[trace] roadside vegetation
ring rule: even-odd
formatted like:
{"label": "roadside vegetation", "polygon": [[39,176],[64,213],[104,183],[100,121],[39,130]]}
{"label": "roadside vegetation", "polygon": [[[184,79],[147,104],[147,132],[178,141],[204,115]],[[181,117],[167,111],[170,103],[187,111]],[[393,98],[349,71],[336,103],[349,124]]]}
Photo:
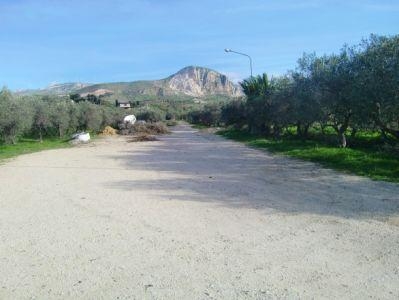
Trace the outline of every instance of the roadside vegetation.
{"label": "roadside vegetation", "polygon": [[[68,96],[46,95],[22,95],[14,94],[5,87],[0,92],[0,160],[18,155],[42,150],[69,146],[68,142],[72,134],[84,131],[92,134],[103,133],[105,129],[117,130],[121,134],[143,134],[143,127],[148,135],[165,134],[168,130],[165,125],[170,126],[176,125],[179,120],[187,120],[187,115],[202,105],[190,99],[183,98],[169,99],[163,98],[143,101],[134,99],[126,99],[131,103],[133,108],[127,110],[115,106],[115,101],[111,102],[104,97],[88,94],[84,96],[77,94],[72,94]],[[127,132],[118,125],[122,123],[124,116],[134,114],[138,120],[147,121],[146,125],[136,126]],[[213,96],[203,100],[204,102],[219,103],[226,103],[226,97]]]}
{"label": "roadside vegetation", "polygon": [[26,138],[35,139],[39,142],[43,142],[46,139],[63,139],[70,136],[70,134],[81,131],[98,132],[107,125],[116,125],[123,117],[123,111],[113,108],[92,103],[88,101],[79,102],[75,102],[66,97],[34,96],[18,97],[14,96],[11,92],[4,88],[0,93],[0,144],[17,144]]}
{"label": "roadside vegetation", "polygon": [[220,133],[224,136],[246,142],[253,146],[264,148],[276,152],[316,162],[335,169],[343,170],[377,179],[399,182],[399,36],[388,37],[372,35],[354,47],[345,46],[338,54],[319,56],[313,54],[305,54],[298,61],[297,68],[282,76],[270,78],[265,74],[249,78],[240,83],[247,99],[233,101],[216,107],[206,107],[192,115],[190,121],[209,126],[224,125],[228,129]]}
{"label": "roadside vegetation", "polygon": [[42,143],[38,143],[36,139],[23,138],[16,144],[0,144],[0,160],[11,158],[22,154],[26,154],[40,151],[44,150],[62,148],[68,147],[71,145],[64,139],[60,139],[56,138],[50,139],[45,139]]}
{"label": "roadside vegetation", "polygon": [[227,137],[247,142],[251,145],[303,159],[314,161],[329,167],[379,179],[399,182],[399,35],[389,37],[372,35],[355,46],[344,46],[338,54],[319,56],[313,53],[303,55],[298,61],[297,68],[281,76],[270,77],[264,74],[249,78],[240,83],[245,94],[245,98],[233,99],[216,96],[205,99],[162,98],[156,99],[123,99],[133,104],[131,109],[125,111],[106,99],[89,94],[84,97],[76,94],[62,97],[52,95],[20,96],[13,94],[5,88],[0,92],[0,158],[26,151],[32,151],[64,145],[72,133],[83,131],[94,133],[101,132],[107,126],[117,129],[126,114],[135,114],[137,119],[152,123],[162,122],[174,126],[178,120],[185,120],[197,126],[222,126],[226,128],[221,134]]}
{"label": "roadside vegetation", "polygon": [[385,147],[382,140],[377,135],[370,139],[369,134],[359,133],[357,137],[349,140],[353,146],[349,148],[336,147],[336,142],[334,136],[329,134],[325,135],[316,132],[312,133],[306,141],[303,140],[294,135],[285,135],[279,139],[269,138],[251,134],[246,130],[228,129],[219,131],[218,134],[227,138],[246,143],[249,146],[268,150],[268,151],[318,163],[326,167],[359,175],[369,177],[376,180],[382,180],[395,182],[399,182],[399,155],[389,147]]}
{"label": "roadside vegetation", "polygon": [[[11,93],[6,87],[0,91],[0,147],[18,144],[28,138],[32,141],[44,142],[49,139],[64,139],[77,132],[84,131],[95,133],[101,132],[107,125],[117,129],[124,116],[134,114],[138,120],[142,120],[151,123],[163,122],[170,126],[176,125],[178,120],[187,120],[190,113],[199,109],[203,104],[197,103],[191,99],[170,99],[162,98],[157,100],[137,101],[133,99],[128,99],[133,108],[126,110],[115,106],[114,102],[110,102],[103,97],[89,94],[83,97],[78,94],[72,94],[68,96],[44,95],[27,95],[23,96]],[[202,100],[207,103],[216,103],[220,106],[222,102],[227,104],[227,98],[215,96]]]}

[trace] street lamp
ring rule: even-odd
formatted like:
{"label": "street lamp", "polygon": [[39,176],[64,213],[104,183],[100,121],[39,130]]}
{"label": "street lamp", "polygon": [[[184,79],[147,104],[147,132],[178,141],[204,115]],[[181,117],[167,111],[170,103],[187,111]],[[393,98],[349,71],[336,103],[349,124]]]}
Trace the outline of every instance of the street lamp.
{"label": "street lamp", "polygon": [[241,55],[245,56],[249,58],[250,66],[251,77],[253,76],[252,73],[252,60],[250,56],[246,54],[239,52],[234,51],[230,49],[227,48],[223,50],[228,53],[229,52],[235,53]]}

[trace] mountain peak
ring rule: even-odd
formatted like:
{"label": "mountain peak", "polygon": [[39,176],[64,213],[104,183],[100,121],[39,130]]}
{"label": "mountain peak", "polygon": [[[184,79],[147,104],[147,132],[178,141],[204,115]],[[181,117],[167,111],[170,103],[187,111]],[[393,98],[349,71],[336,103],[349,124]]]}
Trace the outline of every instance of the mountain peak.
{"label": "mountain peak", "polygon": [[204,96],[210,94],[230,95],[235,97],[242,96],[242,91],[224,75],[214,70],[205,67],[193,66],[187,66],[168,78],[168,84],[170,89],[181,92],[187,95],[198,97]]}
{"label": "mountain peak", "polygon": [[200,66],[192,65],[188,66],[187,66],[178,71],[176,74],[178,73],[182,73],[189,72],[194,70],[198,70],[211,71],[218,73],[218,72],[209,68]]}
{"label": "mountain peak", "polygon": [[205,97],[215,95],[221,95],[231,97],[238,97],[243,95],[242,90],[224,75],[214,70],[205,67],[195,66],[188,66],[183,68],[176,73],[164,79],[158,80],[153,80],[129,82],[102,83],[96,84],[88,84],[79,82],[61,83],[54,83],[45,89],[20,91],[19,94],[37,94],[42,95],[46,94],[61,95],[67,95],[73,93],[78,93],[82,95],[92,94],[108,96],[120,99],[132,100],[136,97],[143,98],[147,96],[152,97],[160,97],[180,95],[180,96],[201,97]]}

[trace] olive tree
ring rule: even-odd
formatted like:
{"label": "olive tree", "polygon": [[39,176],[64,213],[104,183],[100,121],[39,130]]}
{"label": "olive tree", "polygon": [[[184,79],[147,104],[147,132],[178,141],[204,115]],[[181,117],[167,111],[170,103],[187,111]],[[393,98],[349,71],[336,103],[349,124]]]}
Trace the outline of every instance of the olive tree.
{"label": "olive tree", "polygon": [[310,66],[316,58],[315,54],[304,54],[303,57],[298,60],[298,67],[296,71],[291,72],[292,82],[292,119],[297,128],[297,134],[302,138],[307,139],[309,128],[316,122],[324,126],[327,122],[326,114],[323,114],[321,103],[321,93],[313,79]]}
{"label": "olive tree", "polygon": [[42,100],[43,99],[39,99],[35,101],[34,101],[32,106],[33,110],[33,124],[32,129],[33,133],[39,134],[39,139],[41,143],[43,140],[43,133],[48,129],[52,127],[51,110],[52,106],[53,106],[50,102]]}
{"label": "olive tree", "polygon": [[354,79],[354,75],[351,68],[352,66],[351,61],[353,58],[350,51],[344,48],[339,55],[335,54],[314,59],[309,66],[313,82],[315,86],[320,93],[320,107],[326,118],[338,134],[340,147],[346,147],[347,143],[346,136],[346,131],[349,127],[354,113],[353,109],[356,99],[353,86]]}
{"label": "olive tree", "polygon": [[225,125],[230,126],[228,125],[233,125],[237,128],[241,128],[244,124],[246,124],[247,119],[246,114],[245,103],[243,100],[239,99],[224,104],[221,109],[221,120]]}
{"label": "olive tree", "polygon": [[75,104],[72,103],[67,101],[59,101],[53,105],[51,112],[51,121],[54,127],[56,128],[58,136],[59,137],[61,138],[65,136],[70,129],[72,131],[76,129],[71,127],[74,127],[73,124],[72,120],[74,116],[71,115],[72,110],[71,106]]}
{"label": "olive tree", "polygon": [[79,124],[82,130],[91,130],[96,132],[100,130],[103,120],[103,118],[101,110],[99,106],[86,101],[84,102],[80,102],[76,104],[79,109]]}
{"label": "olive tree", "polygon": [[9,90],[4,87],[0,93],[0,130],[1,140],[5,143],[10,143],[14,144],[17,143],[18,137],[31,128],[32,122],[32,116],[29,112],[27,105],[20,99],[14,98]]}
{"label": "olive tree", "polygon": [[385,135],[389,134],[397,143],[399,140],[399,35],[392,37],[387,37],[371,35],[369,39],[363,41],[360,46],[362,51],[358,55],[356,60],[358,72],[357,84],[358,92],[361,96],[364,118],[369,117],[380,129]]}

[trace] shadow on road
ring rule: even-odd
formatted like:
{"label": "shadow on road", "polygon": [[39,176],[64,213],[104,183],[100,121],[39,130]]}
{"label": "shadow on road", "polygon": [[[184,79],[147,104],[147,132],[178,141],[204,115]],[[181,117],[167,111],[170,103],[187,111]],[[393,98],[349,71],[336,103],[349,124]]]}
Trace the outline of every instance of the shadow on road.
{"label": "shadow on road", "polygon": [[183,124],[176,127],[171,135],[161,137],[159,142],[146,144],[143,151],[134,151],[116,154],[110,158],[121,160],[123,165],[129,169],[155,171],[166,176],[158,180],[145,180],[141,179],[110,182],[105,187],[130,191],[147,190],[159,194],[166,200],[196,201],[207,202],[232,207],[243,207],[259,209],[269,209],[289,213],[303,213],[325,215],[334,215],[347,218],[387,217],[399,213],[399,185],[382,182],[375,182],[365,178],[337,173],[328,169],[324,169],[315,164],[273,155],[241,145],[214,135],[200,133]]}

